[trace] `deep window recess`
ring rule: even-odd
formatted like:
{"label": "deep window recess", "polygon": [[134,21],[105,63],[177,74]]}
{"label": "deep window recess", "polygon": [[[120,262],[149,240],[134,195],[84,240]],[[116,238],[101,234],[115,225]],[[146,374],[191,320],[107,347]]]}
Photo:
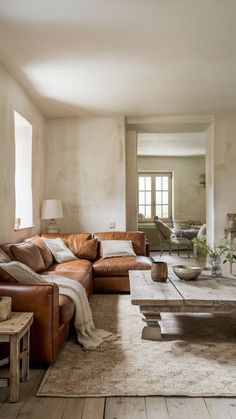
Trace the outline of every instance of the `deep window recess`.
{"label": "deep window recess", "polygon": [[33,223],[32,204],[32,125],[18,113],[14,111],[15,142],[15,228],[21,228],[32,227]]}

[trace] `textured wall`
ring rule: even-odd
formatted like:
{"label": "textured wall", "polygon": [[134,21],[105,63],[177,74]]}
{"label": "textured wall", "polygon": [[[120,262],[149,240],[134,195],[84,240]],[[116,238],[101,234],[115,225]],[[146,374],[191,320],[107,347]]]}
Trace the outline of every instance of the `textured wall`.
{"label": "textured wall", "polygon": [[174,172],[174,219],[193,219],[205,222],[206,218],[206,211],[205,190],[199,183],[199,175],[205,172],[205,157],[144,157],[138,156],[138,170],[170,171]]}
{"label": "textured wall", "polygon": [[127,230],[137,230],[137,136],[136,131],[130,131],[132,130],[126,132],[126,172],[127,176],[126,177],[126,218]]}
{"label": "textured wall", "polygon": [[115,230],[125,229],[125,147],[124,118],[120,117],[115,118],[104,117],[53,120],[48,123],[47,136],[47,197],[62,199],[64,217],[60,222],[62,232],[79,231],[88,231],[109,230],[110,223],[115,222]]}
{"label": "textured wall", "polygon": [[227,213],[236,213],[236,121],[235,116],[218,116],[214,118],[215,127],[214,144],[214,192],[215,238],[216,240],[224,236],[224,228],[227,223]]}
{"label": "textured wall", "polygon": [[[17,242],[30,235],[40,231],[40,209],[44,194],[44,183],[45,163],[44,165],[45,143],[44,119],[34,106],[32,102],[14,80],[2,66],[0,66],[0,205],[1,211],[0,234],[0,243],[11,241]],[[20,230],[16,232],[14,231],[15,219],[15,185],[14,181],[15,173],[15,155],[14,132],[14,117],[13,113],[14,109],[32,124],[33,128],[33,153],[32,158],[33,168],[32,181],[33,203],[33,221],[36,228]]]}

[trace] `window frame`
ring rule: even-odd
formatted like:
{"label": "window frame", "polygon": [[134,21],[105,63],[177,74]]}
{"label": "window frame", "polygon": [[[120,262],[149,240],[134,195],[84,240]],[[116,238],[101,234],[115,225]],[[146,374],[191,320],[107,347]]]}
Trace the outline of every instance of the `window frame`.
{"label": "window frame", "polygon": [[154,217],[157,216],[156,210],[156,206],[161,204],[157,204],[156,199],[156,177],[160,176],[161,177],[168,177],[168,217],[159,217],[161,220],[166,221],[170,221],[172,220],[173,210],[173,198],[172,200],[173,192],[173,172],[169,171],[145,171],[139,170],[137,174],[137,198],[138,214],[139,212],[139,207],[141,206],[139,203],[139,191],[140,193],[139,184],[139,178],[142,177],[151,177],[151,216],[152,217],[148,218],[145,217],[144,222],[148,222],[153,221]]}

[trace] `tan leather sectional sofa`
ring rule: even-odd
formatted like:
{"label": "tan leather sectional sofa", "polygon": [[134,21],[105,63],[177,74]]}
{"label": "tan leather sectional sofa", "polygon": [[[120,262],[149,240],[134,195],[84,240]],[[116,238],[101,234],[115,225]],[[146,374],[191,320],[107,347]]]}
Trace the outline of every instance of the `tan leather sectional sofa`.
{"label": "tan leather sectional sofa", "polygon": [[[96,234],[84,233],[60,234],[56,235],[42,234],[43,237],[54,238],[59,237],[63,238],[70,249],[79,259],[62,263],[56,263],[41,237],[35,236],[22,243],[1,245],[0,248],[13,260],[17,260],[29,266],[38,273],[45,274],[55,274],[64,276],[80,282],[85,288],[88,297],[93,293],[129,292],[128,270],[145,270],[150,269],[151,263],[144,232],[101,232]],[[13,282],[0,274],[0,296],[7,295],[12,297],[13,303],[13,311],[34,311],[34,320],[31,330],[31,364],[49,364],[55,361],[60,350],[67,338],[74,314],[74,306],[69,297],[59,295],[57,284],[25,285]],[[100,246],[100,240],[131,240],[137,256],[106,258],[102,258]],[[30,246],[26,245],[30,242]]]}

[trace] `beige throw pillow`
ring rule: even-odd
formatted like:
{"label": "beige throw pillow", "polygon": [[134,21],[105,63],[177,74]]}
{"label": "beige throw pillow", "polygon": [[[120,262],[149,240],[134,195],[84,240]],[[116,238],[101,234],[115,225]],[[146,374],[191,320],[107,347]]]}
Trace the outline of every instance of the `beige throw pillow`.
{"label": "beige throw pillow", "polygon": [[7,263],[11,261],[11,259],[10,258],[4,250],[0,249],[0,263]]}
{"label": "beige throw pillow", "polygon": [[198,239],[199,237],[203,237],[206,236],[206,224],[204,224],[199,230],[197,235]]}
{"label": "beige throw pillow", "polygon": [[78,260],[78,259],[71,251],[66,245],[63,239],[59,238],[52,239],[44,238],[45,241],[53,256],[57,263],[61,263],[72,260]]}
{"label": "beige throw pillow", "polygon": [[102,240],[101,242],[102,256],[104,258],[116,257],[129,256],[136,256],[136,255],[133,249],[132,242],[127,240]]}
{"label": "beige throw pillow", "polygon": [[12,262],[6,263],[1,263],[0,266],[1,269],[6,271],[10,276],[14,278],[17,282],[25,284],[36,284],[43,283],[45,282],[42,277],[27,266],[21,263],[22,262],[13,261]]}

